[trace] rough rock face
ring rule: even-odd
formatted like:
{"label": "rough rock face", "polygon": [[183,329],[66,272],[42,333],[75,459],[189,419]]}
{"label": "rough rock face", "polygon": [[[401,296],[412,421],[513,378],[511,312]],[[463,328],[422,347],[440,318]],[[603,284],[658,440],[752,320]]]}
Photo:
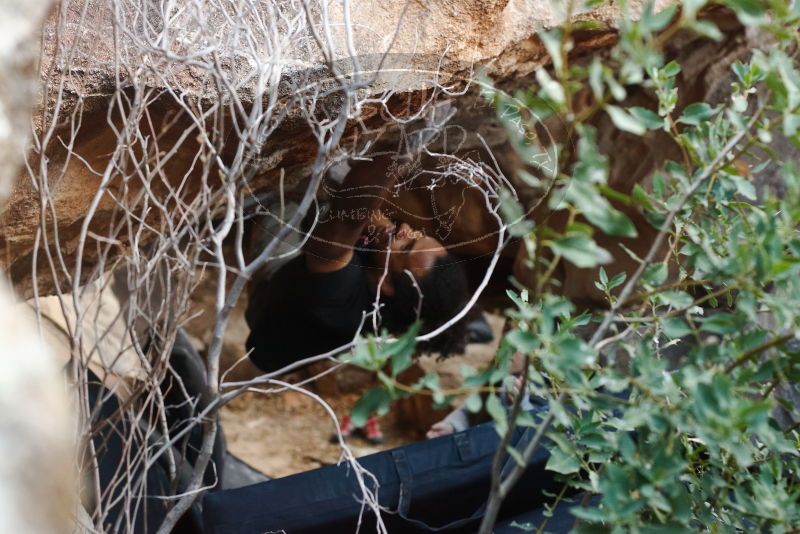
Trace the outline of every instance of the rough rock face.
{"label": "rough rock face", "polygon": [[[155,6],[152,12],[137,12],[125,3],[108,0],[87,0],[69,3],[63,10],[54,10],[43,29],[45,50],[40,74],[43,81],[42,105],[34,120],[34,133],[42,148],[33,150],[28,157],[33,177],[48,185],[52,202],[44,218],[48,244],[58,238],[66,268],[73,266],[77,237],[87,209],[105,174],[124,171],[107,166],[113,151],[128,148],[116,135],[124,98],[149,98],[146,113],[136,119],[144,139],[158,137],[160,146],[181,145],[162,169],[167,181],[190,175],[199,141],[180,137],[192,124],[176,104],[177,100],[200,103],[215,99],[221,94],[201,63],[214,60],[204,55],[204,43],[222,43],[218,68],[230,74],[243,106],[252,106],[259,79],[251,58],[274,53],[267,28],[254,27],[246,12],[239,20],[211,5],[187,14],[191,7],[174,13],[166,24]],[[363,94],[384,94],[389,86],[395,93],[389,103],[399,114],[414,94],[427,89],[433,70],[464,73],[473,65],[484,65],[496,79],[517,80],[547,62],[546,52],[536,36],[537,28],[555,25],[560,20],[548,1],[510,0],[438,0],[427,2],[384,2],[361,0],[352,2],[350,18],[354,23],[352,49],[367,72],[381,61],[383,51],[389,51],[394,74],[367,86]],[[0,261],[21,294],[30,295],[37,226],[41,220],[39,195],[29,175],[19,174],[10,203],[4,208],[0,230]],[[289,118],[280,126],[256,164],[253,189],[275,188],[280,168],[289,187],[303,180],[317,145],[310,132]],[[287,49],[279,79],[298,79],[322,71],[319,50],[305,44],[313,39],[306,33]],[[575,55],[589,54],[614,42],[614,8],[605,7],[580,15],[604,22],[605,29],[583,35],[575,47]],[[346,20],[340,5],[328,11],[329,26],[316,25],[317,33],[335,45],[334,59],[347,58],[348,42],[341,28]],[[123,188],[112,175],[109,193],[101,198],[90,229],[106,235],[106,229],[114,220],[114,196]],[[41,293],[52,291],[52,276],[39,253],[38,276]],[[253,42],[235,41],[242,24],[251,24]],[[221,148],[222,159],[235,157],[236,142]],[[309,16],[322,21],[325,15],[316,3]],[[122,252],[128,237],[115,234]],[[177,55],[195,53],[190,60],[174,60]],[[86,250],[83,261],[91,265],[92,251]],[[285,33],[291,33],[292,21],[283,21]],[[250,52],[235,49],[251,44]],[[167,185],[155,194],[166,196]],[[632,2],[634,11],[642,2]],[[71,143],[74,154],[65,147]]]}
{"label": "rough rock face", "polygon": [[[260,84],[276,84],[280,98],[292,87],[327,76],[318,48],[301,44],[315,41],[312,35],[299,31],[286,49],[280,73],[260,82],[252,57],[277,53],[266,39],[270,29],[228,18],[230,14],[209,6],[192,19],[182,12],[175,15],[165,32],[158,13],[135,13],[110,0],[86,0],[52,13],[44,28],[45,52],[40,74],[44,83],[42,106],[34,118],[34,134],[46,148],[29,153],[31,176],[48,185],[52,201],[44,216],[47,243],[59,242],[66,271],[73,267],[78,236],[89,204],[107,172],[111,174],[107,193],[101,197],[89,230],[114,239],[117,253],[125,253],[130,236],[110,228],[116,220],[114,197],[142,193],[137,181],[116,177],[134,171],[109,167],[113,152],[126,148],[126,138],[117,133],[126,99],[148,98],[144,111],[134,122],[144,139],[159,138],[158,150],[173,152],[159,169],[164,184],[152,186],[156,198],[168,197],[170,188],[200,180],[195,158],[202,146],[190,116],[181,109],[180,102],[209,103],[223,95],[203,55],[203,42],[217,43],[222,57],[217,67],[236,83],[235,92],[243,109],[252,108]],[[382,64],[384,73],[361,91],[362,96],[386,97],[386,109],[401,117],[428,95],[434,72],[449,80],[465,78],[473,66],[481,65],[506,90],[535,83],[531,72],[547,63],[547,55],[536,34],[537,28],[559,24],[549,1],[509,0],[402,2],[352,1],[350,18],[354,23],[352,49],[366,75]],[[404,191],[397,201],[399,211],[413,213],[416,224],[466,256],[483,256],[494,249],[496,224],[478,194],[450,184],[433,191]],[[756,44],[757,36],[745,34],[734,17],[719,11],[710,13],[727,37],[718,43],[685,34],[675,36],[667,51],[683,65],[681,93],[685,101],[711,101],[722,98],[729,83],[730,65]],[[37,227],[40,223],[40,198],[29,173],[19,174],[12,198],[0,214],[0,261],[21,295],[31,295],[34,256],[40,293],[52,292],[53,277],[41,249],[35,250]],[[301,119],[286,116],[250,166],[252,191],[276,191],[281,177],[289,196],[303,189],[318,143]],[[624,191],[646,181],[661,161],[675,156],[672,146],[656,133],[641,139],[616,130],[605,115],[596,120],[601,148],[611,158],[611,185]],[[512,179],[521,164],[505,143],[504,134],[489,108],[477,109],[475,90],[455,102],[459,110],[452,123],[482,135],[505,175]],[[615,43],[614,8],[606,6],[578,16],[600,21],[600,29],[579,34],[573,53],[576,61],[584,60]],[[317,34],[332,43],[337,67],[346,73],[351,67],[344,28],[345,16],[338,4],[327,12],[328,26],[316,24]],[[561,274],[566,295],[588,301],[598,297],[593,274],[567,265]],[[219,133],[221,161],[232,161],[240,144],[227,115]],[[644,249],[653,232],[637,213],[630,213],[642,237],[623,243],[636,252]],[[613,242],[600,235],[601,244],[615,255],[614,272],[630,268],[630,258]],[[254,50],[231,50],[238,41],[226,37],[242,31],[241,24],[249,24]],[[374,126],[386,120],[385,113],[367,106],[361,111],[364,121]],[[653,107],[648,95],[635,93],[628,98],[631,104]],[[460,149],[488,159],[485,149],[475,143]],[[91,265],[98,253],[92,246],[83,253],[84,264]],[[173,56],[196,51],[195,62],[174,60]],[[318,22],[326,18],[320,9],[312,9],[311,17]],[[213,28],[213,33],[200,40],[198,28]],[[562,134],[557,124],[547,125],[556,139]],[[72,140],[73,154],[64,148]],[[291,24],[281,31],[291,35]]]}

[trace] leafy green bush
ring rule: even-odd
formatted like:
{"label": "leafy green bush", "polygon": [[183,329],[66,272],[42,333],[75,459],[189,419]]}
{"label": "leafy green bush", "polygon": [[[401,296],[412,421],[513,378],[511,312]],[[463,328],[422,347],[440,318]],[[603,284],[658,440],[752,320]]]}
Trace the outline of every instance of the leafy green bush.
{"label": "leafy green bush", "polygon": [[[542,225],[508,224],[535,254],[528,267],[537,274],[535,287],[508,292],[514,307],[506,313],[511,324],[491,368],[468,374],[463,389],[445,392],[430,375],[411,388],[402,388],[394,377],[410,363],[414,333],[392,344],[365,340],[349,359],[379,372],[385,386],[367,394],[358,411],[384,410],[395,396],[425,391],[442,404],[462,394],[473,411],[485,405],[503,436],[516,424],[537,427],[548,439],[535,443],[551,450],[548,468],[569,488],[600,495],[597,505],[564,502],[563,493],[553,496],[550,507],[565,506],[585,522],[581,530],[596,532],[768,531],[785,532],[800,529],[797,408],[790,399],[800,376],[800,232],[800,169],[782,147],[800,145],[800,73],[797,68],[800,10],[796,1],[726,0],[712,4],[691,0],[656,12],[648,5],[640,16],[620,19],[619,41],[605,57],[575,62],[570,55],[576,33],[597,29],[597,22],[570,22],[574,4],[567,5],[563,26],[540,33],[553,67],[537,74],[538,85],[518,96],[544,121],[556,119],[567,125],[572,142],[558,148],[561,173],[546,191],[550,210],[565,210],[568,224],[560,230]],[[712,22],[718,10],[729,10],[760,46],[731,66],[733,81],[721,102],[692,102],[678,61],[671,60],[664,47],[679,35],[699,35],[722,42],[731,37]],[[608,308],[586,312],[562,297],[553,274],[560,261],[595,269],[612,256],[595,242],[597,232],[632,238],[638,230],[619,207],[638,210],[657,231],[647,254],[634,257],[636,269],[610,277],[600,268],[596,286],[607,297]],[[638,185],[627,195],[608,187],[609,161],[599,150],[595,125],[604,113],[619,131],[638,137],[663,136],[680,157],[660,163],[648,188]],[[549,403],[549,415],[540,421],[519,410],[503,410],[497,393],[517,352],[527,361],[526,388]],[[658,104],[651,109],[628,104],[632,91],[648,95]],[[770,187],[755,187],[778,168],[781,182]],[[576,94],[590,88],[590,104],[576,107]],[[501,496],[513,480],[498,479],[493,491]],[[532,450],[508,451],[521,461]],[[491,509],[483,531],[491,528]],[[391,360],[391,372],[380,371]]]}

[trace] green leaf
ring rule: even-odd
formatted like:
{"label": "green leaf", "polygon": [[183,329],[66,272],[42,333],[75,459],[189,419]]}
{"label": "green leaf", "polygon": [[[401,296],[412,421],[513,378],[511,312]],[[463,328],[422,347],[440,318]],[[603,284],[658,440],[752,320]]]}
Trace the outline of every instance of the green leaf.
{"label": "green leaf", "polygon": [[417,322],[409,328],[407,332],[395,341],[380,348],[381,352],[390,358],[391,362],[391,370],[392,376],[396,376],[410,366],[416,349],[416,337],[420,329],[421,323]]}
{"label": "green leaf", "polygon": [[477,393],[473,393],[466,398],[464,404],[465,408],[471,413],[475,413],[479,412],[482,406],[482,402],[481,397]]}
{"label": "green leaf", "polygon": [[554,345],[558,366],[566,371],[572,369],[576,366],[583,366],[591,364],[594,361],[595,355],[594,351],[590,349],[587,343],[576,337],[570,336],[558,340]]}
{"label": "green leaf", "polygon": [[755,186],[750,182],[744,178],[737,176],[729,176],[729,179],[735,183],[738,193],[746,198],[752,200],[757,200],[757,194]]}
{"label": "green leaf", "polygon": [[542,181],[537,177],[533,175],[527,171],[523,169],[518,169],[516,172],[518,177],[527,185],[535,189],[538,189],[542,188]]}
{"label": "green leaf", "polygon": [[580,462],[575,453],[566,453],[559,448],[554,448],[551,452],[550,456],[546,464],[545,469],[551,471],[566,475],[576,473],[580,470]]}
{"label": "green leaf", "polygon": [[724,35],[714,23],[708,20],[693,20],[688,23],[689,29],[702,36],[715,41],[721,41],[724,37]]}
{"label": "green leaf", "polygon": [[750,65],[742,63],[737,61],[733,63],[731,67],[737,77],[739,81],[746,85],[748,84],[748,80],[750,68]]}
{"label": "green leaf", "polygon": [[760,2],[756,0],[728,0],[728,4],[736,13],[741,22],[747,26],[752,26],[757,25],[768,20],[765,11]]}
{"label": "green leaf", "polygon": [[646,266],[642,279],[645,283],[656,286],[664,283],[668,275],[668,268],[666,263],[657,263]]}
{"label": "green leaf", "polygon": [[553,66],[557,72],[562,68],[563,64],[561,53],[561,47],[562,31],[557,28],[552,30],[538,32],[538,34],[549,54],[552,60]]}
{"label": "green leaf", "polygon": [[661,321],[662,330],[667,337],[674,339],[683,337],[691,333],[691,330],[685,322],[678,318],[669,318]]}
{"label": "green leaf", "polygon": [[565,93],[563,88],[559,82],[552,79],[552,78],[544,67],[536,70],[535,76],[546,96],[556,104],[563,104],[565,101]]}
{"label": "green leaf", "polygon": [[603,87],[603,67],[601,61],[596,57],[595,57],[589,67],[589,82],[594,98],[599,101],[602,100],[604,92]]}
{"label": "green leaf", "polygon": [[639,184],[635,184],[632,193],[631,197],[635,203],[642,207],[646,210],[654,210],[654,205],[650,200],[649,195],[643,187]]}
{"label": "green leaf", "polygon": [[611,262],[613,258],[608,251],[598,246],[593,239],[586,235],[577,233],[567,235],[556,240],[545,242],[553,251],[580,268],[587,268]]}
{"label": "green leaf", "polygon": [[393,396],[384,388],[380,387],[376,387],[367,391],[355,405],[351,412],[351,420],[354,426],[359,427],[363,427],[369,417],[373,415],[384,415],[388,412],[390,404],[393,400]]}
{"label": "green leaf", "polygon": [[653,33],[657,32],[665,28],[670,21],[674,18],[677,6],[673,5],[670,5],[657,12],[654,12],[654,4],[650,2],[647,2],[643,11],[641,21],[642,25],[648,32]]}
{"label": "green leaf", "polygon": [[637,237],[637,231],[630,219],[623,213],[613,207],[597,190],[596,186],[590,183],[577,181],[569,185],[566,194],[565,199],[575,205],[586,219],[608,235],[627,237]]}
{"label": "green leaf", "polygon": [[739,341],[740,346],[743,351],[748,351],[755,348],[764,343],[768,335],[767,331],[758,329],[750,332],[741,337]]}
{"label": "green leaf", "polygon": [[486,411],[495,422],[497,433],[501,436],[505,434],[508,428],[507,416],[506,411],[501,401],[497,395],[491,393],[488,397],[485,403]]}
{"label": "green leaf", "polygon": [[526,330],[513,330],[507,334],[506,338],[517,350],[525,354],[529,353],[538,348],[541,344],[537,336],[531,332]]}
{"label": "green leaf", "polygon": [[604,78],[610,90],[613,97],[616,101],[621,101],[625,99],[627,95],[625,88],[617,81],[613,74],[609,72],[604,72]]}
{"label": "green leaf", "polygon": [[607,209],[603,210],[594,210],[583,214],[591,223],[599,227],[607,235],[633,238],[638,236],[636,228],[630,219],[623,213],[615,209],[609,205]]}
{"label": "green leaf", "polygon": [[506,189],[503,189],[500,193],[500,204],[499,206],[501,215],[504,221],[508,226],[509,232],[512,236],[519,237],[528,234],[532,228],[532,222],[526,219],[524,209],[515,195]]}
{"label": "green leaf", "polygon": [[381,354],[373,337],[364,337],[360,336],[355,339],[355,345],[352,352],[342,356],[341,360],[365,369],[376,371],[384,366],[386,362],[386,356]]}
{"label": "green leaf", "polygon": [[717,109],[712,107],[705,103],[693,103],[686,107],[682,115],[677,122],[689,125],[698,126],[712,118],[716,114]]}
{"label": "green leaf", "polygon": [[736,320],[736,316],[730,313],[724,312],[712,315],[702,321],[701,330],[722,335],[737,332],[739,328],[739,321]]}
{"label": "green leaf", "polygon": [[644,124],[637,118],[619,107],[611,105],[605,106],[605,108],[615,126],[621,130],[637,135],[643,135],[646,131]]}
{"label": "green leaf", "polygon": [[514,459],[515,463],[521,467],[525,467],[526,463],[522,454],[516,449],[512,446],[508,445],[506,448],[507,453]]}
{"label": "green leaf", "polygon": [[689,307],[693,302],[693,298],[687,293],[683,291],[676,291],[666,291],[659,294],[658,297],[664,304],[671,306],[676,309],[683,309]]}
{"label": "green leaf", "polygon": [[666,181],[664,175],[658,172],[653,175],[653,189],[655,194],[659,197],[664,197],[666,190]]}
{"label": "green leaf", "polygon": [[736,94],[731,97],[732,98],[733,110],[738,113],[744,113],[748,106],[747,96],[739,94]]}
{"label": "green leaf", "polygon": [[631,198],[627,195],[610,187],[603,183],[599,183],[597,186],[598,191],[602,193],[606,197],[610,200],[616,201],[626,206],[631,204]]}
{"label": "green leaf", "polygon": [[626,272],[620,272],[612,278],[608,285],[608,289],[613,289],[623,284],[627,276]]}
{"label": "green leaf", "polygon": [[[579,519],[592,523],[600,523],[604,521],[606,517],[602,510],[596,507],[574,506],[570,508],[570,513]],[[580,534],[606,534],[608,530],[598,526],[598,530],[596,530],[590,525],[580,523],[575,526],[575,530],[570,531]]]}
{"label": "green leaf", "polygon": [[634,463],[635,459],[636,451],[635,443],[628,433],[620,433],[618,440],[618,449],[623,459],[628,463]]}
{"label": "green leaf", "polygon": [[637,106],[633,107],[629,108],[629,112],[646,128],[650,130],[664,129],[665,125],[665,119],[649,109]]}
{"label": "green leaf", "polygon": [[681,71],[681,66],[674,60],[663,66],[662,71],[664,75],[670,78],[677,76]]}

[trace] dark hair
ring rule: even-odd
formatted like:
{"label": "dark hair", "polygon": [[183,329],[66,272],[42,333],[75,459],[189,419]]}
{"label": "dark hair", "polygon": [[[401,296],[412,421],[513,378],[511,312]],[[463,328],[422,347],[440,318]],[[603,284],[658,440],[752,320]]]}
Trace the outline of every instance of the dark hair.
{"label": "dark hair", "polygon": [[[420,292],[422,296],[419,317],[422,323],[421,333],[431,332],[452,318],[464,307],[469,297],[469,289],[466,275],[463,266],[455,256],[448,254],[437,260],[426,275],[417,281],[419,292],[406,272],[391,272],[394,294],[387,302],[384,324],[396,335],[404,331],[417,320],[417,310],[420,306]],[[466,326],[467,322],[464,318],[431,340],[420,344],[419,349],[429,352],[439,352],[442,357],[461,352],[465,349],[467,333]]]}

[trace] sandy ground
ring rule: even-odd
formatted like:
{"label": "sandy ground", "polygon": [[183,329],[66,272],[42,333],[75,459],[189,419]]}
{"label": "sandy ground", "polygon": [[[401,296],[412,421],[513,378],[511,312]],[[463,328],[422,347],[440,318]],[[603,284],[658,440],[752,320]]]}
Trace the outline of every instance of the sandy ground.
{"label": "sandy ground", "polygon": [[[271,477],[276,478],[335,463],[340,459],[339,446],[328,442],[334,430],[334,422],[317,401],[300,393],[290,392],[267,395],[250,393],[238,398],[222,411],[222,423],[231,453]],[[422,439],[429,425],[443,416],[447,411],[434,411],[429,401],[421,397],[395,404],[389,414],[380,421],[386,440],[381,446],[375,446],[356,436],[347,441],[357,457]],[[421,372],[436,372],[444,386],[451,387],[459,384],[461,365],[466,364],[478,368],[492,359],[496,344],[485,345],[470,345],[464,355],[452,357],[440,363],[432,356],[422,357],[418,362]],[[339,416],[347,413],[360,396],[358,392],[342,394],[319,392]],[[491,315],[489,319],[498,340],[502,327],[502,319]]]}
{"label": "sandy ground", "polygon": [[[272,478],[280,477],[338,462],[340,455],[339,445],[328,443],[335,428],[329,414],[314,400],[297,392],[287,392],[277,395],[267,396],[248,394],[237,399],[222,412],[222,423],[228,442],[229,450],[235,455]],[[422,438],[415,430],[398,424],[395,415],[391,413],[381,421],[386,440],[381,446],[373,446],[355,435],[347,441],[356,456],[362,456],[404,444]],[[339,414],[345,413],[357,400],[358,394],[349,394],[330,402]]]}

